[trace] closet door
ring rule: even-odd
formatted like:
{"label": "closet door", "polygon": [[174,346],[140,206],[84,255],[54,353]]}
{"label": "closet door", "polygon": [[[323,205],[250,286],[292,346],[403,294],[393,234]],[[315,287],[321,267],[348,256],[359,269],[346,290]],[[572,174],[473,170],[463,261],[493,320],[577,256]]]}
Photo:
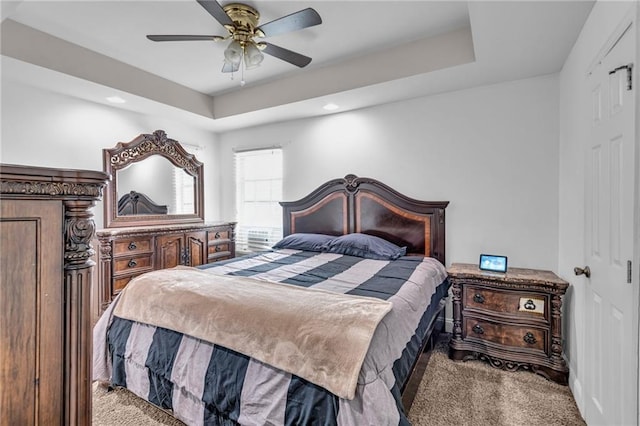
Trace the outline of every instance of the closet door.
{"label": "closet door", "polygon": [[63,355],[64,335],[62,268],[63,211],[61,201],[2,200],[0,207],[1,212],[0,229],[0,344],[0,424],[5,425],[61,424],[63,420]]}

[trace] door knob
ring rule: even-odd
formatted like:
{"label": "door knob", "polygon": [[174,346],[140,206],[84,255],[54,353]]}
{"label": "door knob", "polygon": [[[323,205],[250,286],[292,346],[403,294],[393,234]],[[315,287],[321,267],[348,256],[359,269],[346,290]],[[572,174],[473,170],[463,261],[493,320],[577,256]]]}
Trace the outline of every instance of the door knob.
{"label": "door knob", "polygon": [[584,275],[588,278],[590,277],[591,273],[589,266],[585,266],[584,268],[576,267],[575,266],[574,271],[575,275]]}

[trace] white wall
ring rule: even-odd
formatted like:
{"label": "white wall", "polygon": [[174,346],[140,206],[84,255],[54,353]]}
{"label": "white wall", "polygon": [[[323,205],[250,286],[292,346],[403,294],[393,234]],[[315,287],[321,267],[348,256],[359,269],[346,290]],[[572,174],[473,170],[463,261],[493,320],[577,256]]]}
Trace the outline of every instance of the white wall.
{"label": "white wall", "polygon": [[558,274],[571,283],[564,304],[565,311],[564,320],[565,351],[570,363],[570,384],[579,408],[584,414],[585,398],[583,391],[585,376],[588,372],[584,371],[586,351],[584,337],[586,320],[585,303],[585,278],[573,275],[574,266],[585,266],[584,239],[584,204],[585,200],[584,183],[585,154],[583,142],[587,140],[591,126],[589,119],[591,103],[587,78],[587,69],[622,19],[634,5],[632,1],[621,2],[599,1],[595,5],[559,76],[559,112],[560,116],[559,137],[559,229]]}
{"label": "white wall", "polygon": [[[219,178],[217,146],[215,134],[162,117],[142,114],[59,94],[2,78],[2,122],[0,150],[0,162],[7,164],[18,164],[49,167],[96,170],[103,170],[102,149],[114,147],[117,142],[128,142],[142,133],[151,133],[158,129],[166,130],[167,136],[186,144],[185,149],[193,154],[204,163],[205,181],[205,213],[207,221],[220,219],[219,200]],[[103,227],[103,206],[100,202],[94,209],[94,219],[98,228]],[[205,147],[195,151],[190,145]]]}
{"label": "white wall", "polygon": [[447,217],[447,262],[477,262],[480,252],[508,255],[510,266],[556,269],[558,249],[558,119],[557,76],[546,76],[422,98],[355,111],[229,132],[220,136],[221,172],[228,177],[222,189],[222,217],[234,218],[233,168],[233,149],[280,145],[284,147],[284,200],[299,199],[326,181],[349,173],[378,179],[410,197],[426,200],[448,200]]}

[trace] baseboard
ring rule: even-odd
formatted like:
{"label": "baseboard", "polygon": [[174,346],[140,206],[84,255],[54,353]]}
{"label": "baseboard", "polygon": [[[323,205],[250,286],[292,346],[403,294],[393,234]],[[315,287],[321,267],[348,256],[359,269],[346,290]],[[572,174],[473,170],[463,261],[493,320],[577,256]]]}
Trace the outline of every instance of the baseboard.
{"label": "baseboard", "polygon": [[445,331],[448,333],[452,333],[453,327],[453,319],[451,318],[446,318],[445,323]]}
{"label": "baseboard", "polygon": [[573,396],[579,411],[583,418],[585,418],[585,407],[583,389],[582,383],[576,375],[571,374],[571,371],[576,371],[574,366],[570,366],[570,373],[569,386],[573,394]]}

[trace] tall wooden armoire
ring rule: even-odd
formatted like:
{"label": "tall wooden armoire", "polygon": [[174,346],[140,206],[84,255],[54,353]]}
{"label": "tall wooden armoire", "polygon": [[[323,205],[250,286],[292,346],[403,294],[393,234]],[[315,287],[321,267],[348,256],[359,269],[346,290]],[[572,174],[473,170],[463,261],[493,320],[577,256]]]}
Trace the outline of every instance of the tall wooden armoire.
{"label": "tall wooden armoire", "polygon": [[91,425],[91,419],[91,276],[93,249],[90,244],[95,228],[91,209],[100,198],[109,176],[102,172],[5,165],[0,166],[0,425]]}

